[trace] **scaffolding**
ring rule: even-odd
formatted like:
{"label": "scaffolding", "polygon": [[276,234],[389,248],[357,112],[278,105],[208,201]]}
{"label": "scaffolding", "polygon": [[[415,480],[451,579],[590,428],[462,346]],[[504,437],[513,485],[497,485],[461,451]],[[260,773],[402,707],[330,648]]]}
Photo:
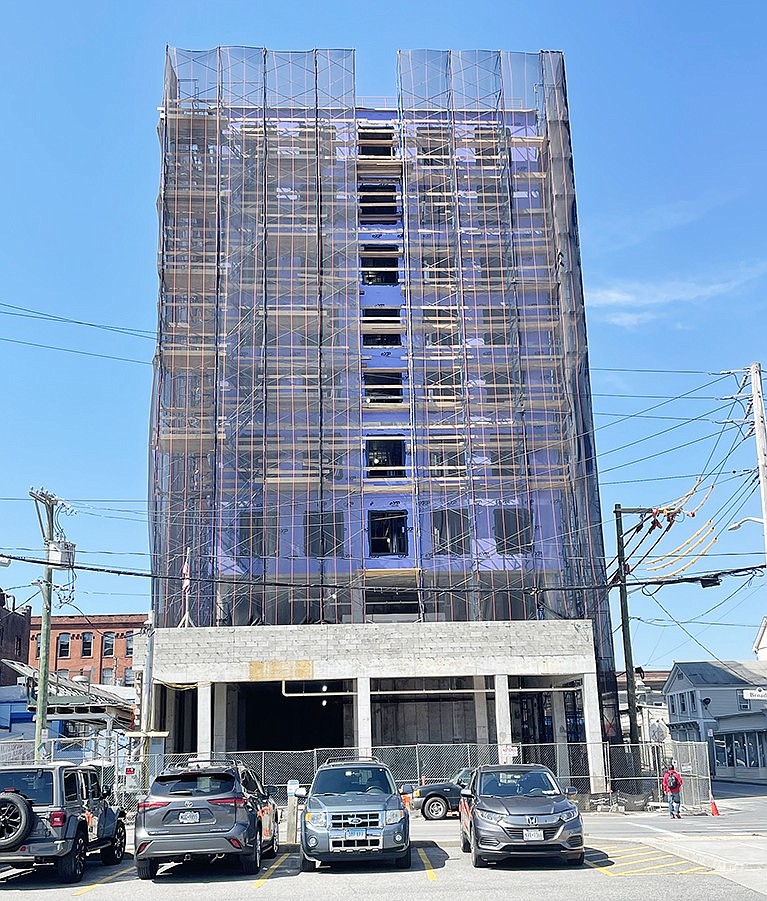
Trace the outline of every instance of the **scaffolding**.
{"label": "scaffolding", "polygon": [[200,53],[169,49],[159,134],[162,147],[159,328],[153,399],[151,500],[155,615],[160,626],[177,626],[187,611],[196,626],[405,620],[592,618],[606,708],[614,692],[612,643],[606,591],[605,579],[563,56],[552,52],[399,51],[397,103],[356,101],[353,50],[275,51],[229,47]]}

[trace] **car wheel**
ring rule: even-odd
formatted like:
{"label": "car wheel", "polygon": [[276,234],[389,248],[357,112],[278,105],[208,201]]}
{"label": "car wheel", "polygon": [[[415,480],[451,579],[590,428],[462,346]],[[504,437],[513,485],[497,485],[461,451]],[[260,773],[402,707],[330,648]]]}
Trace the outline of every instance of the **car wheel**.
{"label": "car wheel", "polygon": [[258,873],[261,866],[261,853],[262,849],[261,842],[261,832],[259,828],[256,833],[252,852],[239,857],[241,869],[244,874],[251,875]]}
{"label": "car wheel", "polygon": [[138,878],[142,880],[146,880],[153,879],[157,874],[159,867],[159,862],[157,859],[149,858],[144,859],[136,859],[136,866]]}
{"label": "car wheel", "polygon": [[462,828],[460,834],[460,846],[462,852],[467,853],[471,850],[471,846],[470,842]]}
{"label": "car wheel", "polygon": [[78,832],[75,836],[70,850],[64,855],[56,860],[57,875],[60,882],[67,884],[80,882],[83,876],[85,866],[86,846],[86,840],[83,832]]}
{"label": "car wheel", "polygon": [[299,855],[299,864],[301,872],[313,872],[316,868],[315,862],[307,858],[302,848]]}
{"label": "car wheel", "polygon": [[585,858],[584,851],[575,857],[571,857],[566,860],[567,865],[575,867],[583,865]]}
{"label": "car wheel", "polygon": [[474,868],[483,868],[487,866],[487,862],[480,856],[477,846],[475,833],[472,831],[470,848],[471,854],[471,863]]}
{"label": "car wheel", "polygon": [[13,792],[0,792],[0,849],[8,849],[22,842],[30,830],[32,823],[32,817],[30,807],[25,798]]}
{"label": "car wheel", "polygon": [[412,851],[411,847],[408,847],[407,852],[403,855],[395,859],[395,867],[399,869],[410,869],[412,864]]}
{"label": "car wheel", "polygon": [[115,827],[115,833],[110,845],[100,850],[100,856],[102,864],[107,865],[115,865],[121,863],[125,854],[126,840],[126,832],[123,820],[118,820]]}
{"label": "car wheel", "polygon": [[432,796],[425,800],[422,807],[422,813],[425,819],[430,820],[439,820],[445,818],[448,812],[448,805],[444,798],[440,796]]}
{"label": "car wheel", "polygon": [[263,852],[264,857],[272,858],[276,857],[279,852],[279,829],[276,821],[273,825],[272,840],[268,851]]}

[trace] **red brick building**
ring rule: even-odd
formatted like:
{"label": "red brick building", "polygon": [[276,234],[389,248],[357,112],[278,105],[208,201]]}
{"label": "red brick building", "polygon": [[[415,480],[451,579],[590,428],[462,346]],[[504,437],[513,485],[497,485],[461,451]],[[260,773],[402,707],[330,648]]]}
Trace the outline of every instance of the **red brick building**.
{"label": "red brick building", "polygon": [[[88,677],[90,682],[98,684],[132,686],[134,682],[133,659],[133,636],[139,632],[147,618],[145,614],[112,614],[106,615],[74,616],[53,616],[51,629],[50,672],[71,678],[81,675]],[[37,667],[39,662],[40,617],[32,617],[29,646],[29,665]]]}

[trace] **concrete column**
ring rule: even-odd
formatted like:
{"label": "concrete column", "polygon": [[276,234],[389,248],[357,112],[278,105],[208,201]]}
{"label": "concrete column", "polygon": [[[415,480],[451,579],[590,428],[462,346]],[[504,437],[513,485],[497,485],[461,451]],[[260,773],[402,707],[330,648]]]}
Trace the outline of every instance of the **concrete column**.
{"label": "concrete column", "polygon": [[602,793],[607,790],[603,743],[601,725],[601,715],[596,674],[592,672],[583,674],[583,709],[588,760],[590,773],[591,791],[595,793]]}
{"label": "concrete column", "polygon": [[202,756],[209,756],[212,750],[212,688],[211,683],[199,683],[197,690],[197,755]]}
{"label": "concrete column", "polygon": [[557,690],[552,690],[552,713],[554,737],[556,744],[556,752],[557,774],[560,781],[565,788],[570,785],[571,778],[569,758],[567,730],[564,697],[564,692]]}
{"label": "concrete column", "polygon": [[361,756],[368,756],[372,754],[372,728],[371,681],[370,677],[358,677],[356,681],[355,708],[355,743]]}
{"label": "concrete column", "polygon": [[476,730],[476,740],[477,744],[485,744],[489,743],[489,734],[487,710],[487,695],[485,692],[485,678],[475,676],[473,679],[473,687],[476,693],[474,699]]}
{"label": "concrete column", "polygon": [[240,748],[238,735],[239,731],[238,713],[239,689],[237,684],[229,684],[227,687],[226,704],[227,710],[226,716],[227,726],[227,751],[234,751]]}
{"label": "concrete column", "polygon": [[497,743],[501,745],[512,744],[511,715],[509,697],[509,679],[507,674],[496,674],[494,678],[495,702],[496,729]]}
{"label": "concrete column", "polygon": [[227,705],[228,685],[225,683],[215,683],[213,686],[213,720],[212,751],[225,752],[227,749]]}
{"label": "concrete column", "polygon": [[166,753],[173,753],[177,752],[176,730],[176,715],[177,693],[175,689],[166,686],[165,691],[165,714],[164,723],[160,728],[164,731],[168,731],[168,736],[166,740]]}

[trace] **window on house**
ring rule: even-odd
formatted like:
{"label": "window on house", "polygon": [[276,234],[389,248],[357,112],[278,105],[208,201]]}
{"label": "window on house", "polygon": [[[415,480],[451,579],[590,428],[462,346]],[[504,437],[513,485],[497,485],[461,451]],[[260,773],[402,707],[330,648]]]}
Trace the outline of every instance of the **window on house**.
{"label": "window on house", "polygon": [[533,546],[533,528],[531,512],[526,509],[518,507],[505,507],[494,509],[494,533],[496,548],[499,554],[510,555],[531,553]]}
{"label": "window on house", "polygon": [[670,695],[669,697],[668,695],[669,710],[671,714],[676,715],[676,708],[674,696]]}
{"label": "window on house", "polygon": [[683,692],[678,695],[679,709],[681,714],[686,713],[687,709],[685,693]]}
{"label": "window on house", "polygon": [[395,308],[374,308],[362,310],[362,322],[363,328],[362,345],[366,347],[402,346],[402,327],[400,319],[400,307]]}
{"label": "window on house", "polygon": [[102,672],[101,684],[106,685],[114,685],[114,668],[104,668]]}
{"label": "window on house", "polygon": [[426,379],[427,396],[430,401],[444,403],[455,403],[459,401],[462,395],[461,378],[460,372],[453,370],[427,372]]}
{"label": "window on house", "polygon": [[457,510],[432,510],[433,554],[438,555],[465,555],[470,553],[470,530],[468,510],[461,509]]}
{"label": "window on house", "polygon": [[35,657],[37,660],[40,656],[40,634],[34,636],[35,648]]}
{"label": "window on house", "polygon": [[132,667],[126,667],[124,674],[123,684],[126,686],[133,686],[135,683],[135,676],[134,671]]}
{"label": "window on house", "polygon": [[126,657],[133,657],[134,632],[127,632],[125,636],[125,653]]}
{"label": "window on house", "polygon": [[398,439],[371,439],[366,441],[365,449],[366,477],[370,479],[404,479],[406,474],[405,465],[405,441]]}
{"label": "window on house", "polygon": [[398,220],[397,187],[393,184],[374,184],[364,183],[359,185],[359,225],[396,224]]}
{"label": "window on house", "polygon": [[329,556],[342,556],[344,552],[345,528],[343,512],[323,511],[307,511],[305,515],[305,548],[306,556],[318,558]]}
{"label": "window on house", "polygon": [[456,478],[461,476],[465,471],[463,446],[457,443],[444,443],[429,445],[429,473],[432,478]]}
{"label": "window on house", "polygon": [[81,657],[92,657],[93,653],[93,646],[94,636],[92,632],[83,632],[81,638]]}
{"label": "window on house", "polygon": [[689,691],[689,703],[690,711],[694,713],[697,712],[697,706],[696,699],[694,691]]}
{"label": "window on house", "polygon": [[403,373],[396,371],[365,371],[363,375],[364,398],[366,403],[375,403],[398,404],[403,403]]}
{"label": "window on house", "polygon": [[745,698],[743,690],[737,690],[737,694],[738,710],[746,711],[751,709],[751,703],[749,699]]}
{"label": "window on house", "polygon": [[114,656],[115,640],[115,632],[105,632],[103,635],[102,656],[106,657],[110,657]]}
{"label": "window on house", "polygon": [[373,510],[368,513],[369,545],[370,556],[385,556],[390,555],[405,556],[408,552],[407,511],[382,510],[384,511]]}
{"label": "window on house", "polygon": [[237,556],[249,558],[277,557],[278,539],[278,518],[276,514],[251,510],[241,512],[238,519],[238,535]]}
{"label": "window on house", "polygon": [[360,252],[360,267],[363,285],[399,285],[399,249],[394,245],[385,245],[362,245]]}
{"label": "window on house", "polygon": [[70,648],[71,638],[69,633],[60,633],[57,637],[57,657],[61,659],[70,657]]}

